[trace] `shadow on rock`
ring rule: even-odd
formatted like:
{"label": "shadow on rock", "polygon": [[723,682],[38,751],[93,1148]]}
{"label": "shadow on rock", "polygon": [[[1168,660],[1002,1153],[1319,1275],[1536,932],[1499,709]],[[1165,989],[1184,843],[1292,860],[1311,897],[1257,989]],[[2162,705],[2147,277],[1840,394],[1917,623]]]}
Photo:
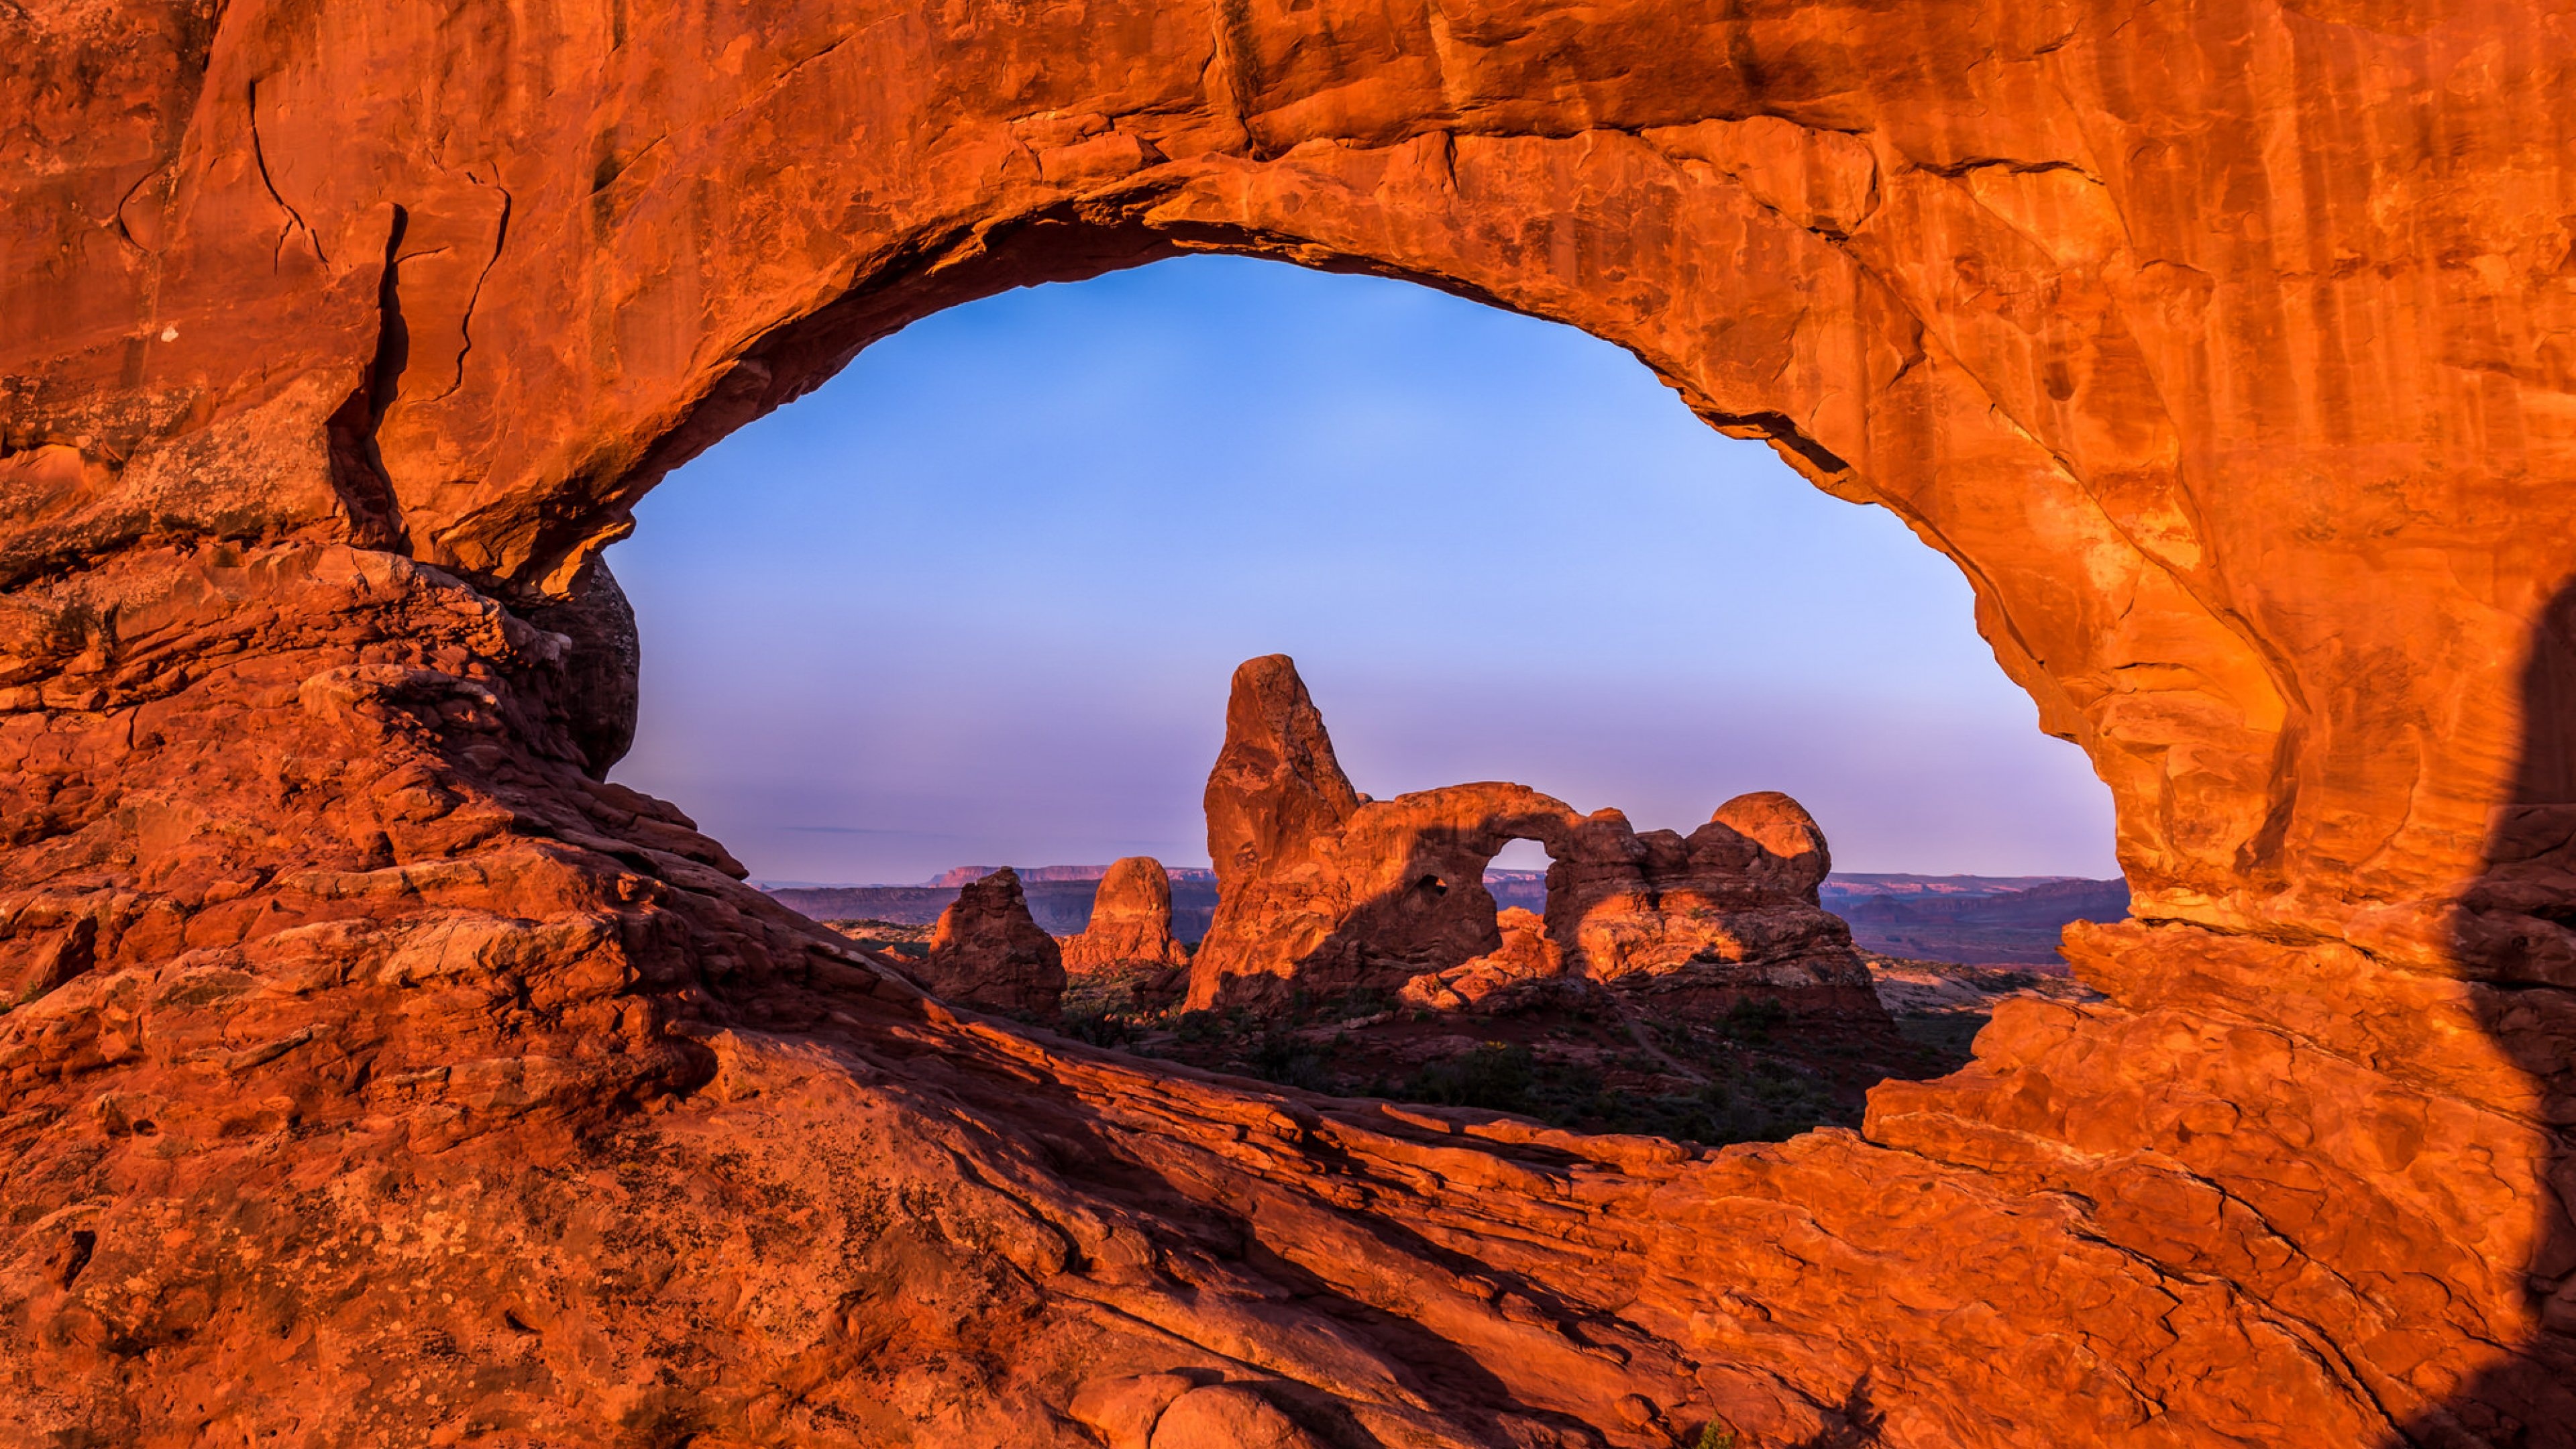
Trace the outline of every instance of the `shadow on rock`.
{"label": "shadow on rock", "polygon": [[2526,1105],[2548,1137],[2523,1294],[2535,1326],[2509,1359],[2469,1378],[2442,1409],[2406,1425],[2406,1439],[2418,1444],[2576,1445],[2576,1227],[2567,1207],[2576,1179],[2576,1010],[2576,862],[2576,581],[2562,587],[2534,630],[2521,679],[2523,727],[2511,796],[2491,823],[2481,875],[2458,897],[2451,917],[2453,949],[2479,1025],[2529,1080],[2535,1098]]}

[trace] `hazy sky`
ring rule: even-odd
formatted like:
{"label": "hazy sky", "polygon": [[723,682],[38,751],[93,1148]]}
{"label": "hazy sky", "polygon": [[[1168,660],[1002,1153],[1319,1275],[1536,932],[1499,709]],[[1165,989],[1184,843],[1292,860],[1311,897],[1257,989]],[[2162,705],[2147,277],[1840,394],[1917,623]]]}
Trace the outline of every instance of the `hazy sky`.
{"label": "hazy sky", "polygon": [[1587,810],[1616,804],[1640,827],[1691,828],[1736,792],[1784,788],[1810,807],[1846,870],[2111,875],[2109,800],[2077,748],[2038,734],[2034,710],[1974,632],[1968,587],[1891,515],[1818,494],[1762,447],[1713,434],[1628,354],[1580,333],[1397,282],[1235,259],[1193,257],[1073,285],[1021,290],[941,314],[875,346],[820,392],[743,430],[663,484],[609,560],[633,599],[643,634],[642,727],[616,778],[684,807],[766,881],[919,881],[954,863],[1085,863],[1145,852],[1173,864],[1206,862],[1200,801],[1234,664],[1268,651],[1294,654],[1358,789],[1377,795],[1482,779],[1516,779]]}

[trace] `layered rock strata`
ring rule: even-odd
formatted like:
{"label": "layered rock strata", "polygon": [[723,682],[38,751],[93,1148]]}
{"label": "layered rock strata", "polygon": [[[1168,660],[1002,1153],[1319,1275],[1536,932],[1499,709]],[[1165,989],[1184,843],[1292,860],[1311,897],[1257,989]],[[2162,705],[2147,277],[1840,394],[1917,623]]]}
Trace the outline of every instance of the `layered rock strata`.
{"label": "layered rock strata", "polygon": [[[0,811],[0,1217],[0,1441],[1081,1444],[1099,1381],[1176,1377],[1186,1394],[1129,1397],[1132,1433],[1273,1409],[1325,1442],[1658,1446],[1721,1417],[1754,1442],[2553,1445],[2576,1423],[2576,1228],[2566,1209],[2576,1045],[2576,567],[2569,18],[2533,0],[1943,0],[1693,5],[929,7],[862,0],[540,6],[98,0],[0,8]],[[1696,412],[1845,499],[1882,505],[1961,565],[1997,659],[2110,786],[2135,921],[2073,933],[2068,954],[2106,1002],[2005,1006],[1959,1077],[1880,1089],[1864,1130],[1707,1154],[1454,1112],[1394,1114],[1147,1066],[959,1018],[751,891],[680,812],[594,778],[617,744],[614,602],[579,582],[664,472],[909,321],[989,292],[1209,249],[1413,278],[1587,330],[1637,354]]]}
{"label": "layered rock strata", "polygon": [[1095,971],[1130,965],[1179,967],[1187,964],[1188,952],[1174,936],[1170,879],[1161,863],[1149,857],[1127,857],[1114,862],[1101,878],[1085,930],[1062,941],[1062,962],[1067,971]]}
{"label": "layered rock strata", "polygon": [[1045,1018],[1057,1014],[1067,979],[1058,942],[1032,919],[1017,872],[1002,867],[967,883],[935,923],[926,957],[909,968],[927,989],[945,1000],[981,1009]]}

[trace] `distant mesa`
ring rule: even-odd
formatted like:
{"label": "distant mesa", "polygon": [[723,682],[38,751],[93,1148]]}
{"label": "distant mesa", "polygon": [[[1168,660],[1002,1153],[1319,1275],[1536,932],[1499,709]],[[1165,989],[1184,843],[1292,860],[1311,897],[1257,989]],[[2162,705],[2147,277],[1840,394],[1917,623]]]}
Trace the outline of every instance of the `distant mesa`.
{"label": "distant mesa", "polygon": [[1866,950],[1904,958],[1972,964],[2038,967],[2050,973],[2066,970],[2058,948],[2065,928],[2076,921],[2117,922],[2129,914],[2129,892],[2125,880],[2112,878],[1838,875],[1829,877],[1821,891],[1822,902],[1849,921],[1855,941]]}
{"label": "distant mesa", "polygon": [[[919,884],[774,888],[767,894],[816,921],[869,919],[898,924],[929,925],[957,898],[960,887]],[[1087,928],[1099,882],[1108,867],[1104,866],[1016,868],[1029,909],[1039,925],[1058,937],[1071,937]],[[1174,905],[1174,935],[1186,944],[1203,937],[1217,904],[1213,873],[1205,868],[1167,868]],[[1041,872],[1088,871],[1080,877],[1034,878]],[[993,873],[984,867],[967,867],[973,880]]]}
{"label": "distant mesa", "polygon": [[[1035,867],[1011,867],[1024,884],[1099,881],[1114,867],[1097,865],[1051,865]],[[996,866],[958,866],[948,870],[926,883],[928,888],[941,889],[960,887],[1004,868]],[[1203,869],[1185,870],[1181,873],[1213,880],[1213,873]]]}
{"label": "distant mesa", "polygon": [[[927,888],[936,889],[958,888],[992,874],[1005,867],[987,866],[956,866],[924,883]],[[1024,881],[1045,878],[1040,872],[1047,868],[1040,868],[1020,877]]]}

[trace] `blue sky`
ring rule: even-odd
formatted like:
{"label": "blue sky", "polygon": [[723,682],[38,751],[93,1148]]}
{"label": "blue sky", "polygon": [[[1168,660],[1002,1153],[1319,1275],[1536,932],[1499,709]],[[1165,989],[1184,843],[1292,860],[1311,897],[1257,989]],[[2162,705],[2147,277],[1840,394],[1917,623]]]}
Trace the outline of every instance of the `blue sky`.
{"label": "blue sky", "polygon": [[1230,669],[1257,653],[1294,654],[1358,789],[1380,796],[1477,779],[1517,779],[1587,810],[1616,804],[1641,827],[1690,828],[1736,792],[1784,788],[1818,816],[1843,870],[2112,875],[2109,799],[2077,748],[2038,734],[2034,710],[1975,633],[1965,581],[1889,514],[1818,494],[1761,446],[1713,434],[1631,356],[1583,334],[1402,283],[1230,258],[1185,258],[1073,285],[1019,290],[940,314],[874,346],[819,392],[746,428],[674,475],[637,508],[637,533],[609,553],[643,630],[642,725],[617,779],[682,805],[766,881],[913,882],[957,863],[1090,863],[1136,853],[1204,864],[1200,790],[1219,743]]}

